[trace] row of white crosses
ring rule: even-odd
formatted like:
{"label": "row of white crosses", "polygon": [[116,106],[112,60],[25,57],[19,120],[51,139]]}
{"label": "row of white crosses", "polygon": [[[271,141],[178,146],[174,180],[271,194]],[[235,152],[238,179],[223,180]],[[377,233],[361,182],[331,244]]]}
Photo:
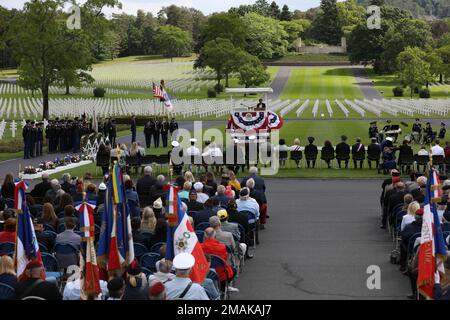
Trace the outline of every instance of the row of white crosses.
{"label": "row of white crosses", "polygon": [[[0,95],[22,95],[27,94],[31,95],[33,91],[27,90],[15,84],[11,83],[0,83]],[[71,94],[88,94],[93,95],[93,85],[89,86],[84,86],[79,88],[73,87],[74,86],[69,87]],[[52,94],[66,94],[66,88],[57,86],[50,86],[48,91]],[[113,88],[107,88],[106,91],[110,94],[114,94],[118,95],[123,94],[129,94],[128,90]],[[35,93],[41,93],[40,89],[36,90],[35,89]]]}

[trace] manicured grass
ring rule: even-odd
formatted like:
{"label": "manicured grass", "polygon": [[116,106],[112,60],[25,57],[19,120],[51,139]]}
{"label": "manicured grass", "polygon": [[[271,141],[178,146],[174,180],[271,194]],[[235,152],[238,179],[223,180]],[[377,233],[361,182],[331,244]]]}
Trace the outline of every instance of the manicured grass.
{"label": "manicured grass", "polygon": [[290,53],[280,59],[270,60],[270,62],[348,62],[349,60],[348,56],[344,54],[308,54],[294,53]]}
{"label": "manicured grass", "polygon": [[345,99],[358,99],[363,97],[350,68],[340,67],[297,67],[292,70],[290,77],[281,95],[281,99]]}

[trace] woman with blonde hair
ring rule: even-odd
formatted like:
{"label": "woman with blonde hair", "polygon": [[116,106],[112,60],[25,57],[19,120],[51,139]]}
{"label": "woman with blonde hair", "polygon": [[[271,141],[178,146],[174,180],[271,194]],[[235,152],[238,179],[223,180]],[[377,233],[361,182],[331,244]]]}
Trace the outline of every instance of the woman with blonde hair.
{"label": "woman with blonde hair", "polygon": [[153,211],[151,207],[145,207],[142,216],[141,225],[140,230],[141,232],[154,233],[157,220]]}
{"label": "woman with blonde hair", "polygon": [[135,259],[128,267],[126,273],[127,274],[125,290],[123,295],[122,300],[147,300],[148,292],[148,283],[147,279],[141,269],[141,265]]}
{"label": "woman with blonde hair", "polygon": [[3,255],[5,256],[0,257],[0,283],[8,285],[14,288],[15,288],[17,284],[17,280],[13,259],[7,255]]}
{"label": "woman with blonde hair", "polygon": [[130,149],[130,156],[132,157],[136,157],[140,155],[139,146],[138,148],[137,142],[133,142]]}
{"label": "woman with blonde hair", "polygon": [[186,171],[184,175],[185,182],[191,182],[189,183],[193,184],[195,183],[195,179],[192,173],[193,172],[187,171]]}
{"label": "woman with blonde hair", "polygon": [[52,204],[50,203],[44,203],[42,210],[42,214],[40,220],[39,218],[38,223],[43,224],[48,224],[55,228],[55,231],[58,223],[58,219],[56,215]]}
{"label": "woman with blonde hair", "polygon": [[[298,152],[302,152],[304,148],[300,145],[300,140],[299,138],[295,138],[293,142],[293,145],[289,148],[291,153],[293,151]],[[299,167],[300,159],[295,159],[295,160],[297,167],[298,169]]]}
{"label": "woman with blonde hair", "polygon": [[415,217],[416,211],[420,208],[420,204],[416,201],[414,201],[410,203],[407,209],[407,214],[403,216],[402,222],[401,225],[401,231],[403,231],[406,226],[415,221]]}
{"label": "woman with blonde hair", "polygon": [[240,191],[241,187],[239,180],[236,177],[234,171],[231,171],[231,169],[228,173],[230,178],[228,184],[230,186],[236,190],[238,192]]}

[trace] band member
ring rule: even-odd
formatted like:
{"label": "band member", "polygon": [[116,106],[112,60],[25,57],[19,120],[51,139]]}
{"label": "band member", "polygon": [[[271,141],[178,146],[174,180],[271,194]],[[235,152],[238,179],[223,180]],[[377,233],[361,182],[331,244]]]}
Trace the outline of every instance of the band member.
{"label": "band member", "polygon": [[441,124],[441,128],[439,134],[439,139],[444,139],[446,134],[446,132],[445,123],[442,122]]}
{"label": "band member", "polygon": [[426,126],[423,130],[424,130],[424,143],[430,143],[435,139],[436,133],[437,132],[434,132],[429,121],[428,123],[427,121]]}
{"label": "band member", "polygon": [[379,133],[378,130],[377,126],[377,122],[375,121],[370,123],[369,132],[369,137],[370,139],[375,138],[377,138]]}
{"label": "band member", "polygon": [[420,143],[422,134],[422,126],[420,122],[420,119],[416,119],[415,122],[412,127],[412,137],[415,143]]}
{"label": "band member", "polygon": [[130,130],[131,128],[132,138],[132,143],[136,141],[136,131],[137,127],[136,120],[136,116],[134,115],[132,115],[131,120],[131,126]]}
{"label": "band member", "polygon": [[177,130],[178,128],[178,124],[179,123],[175,122],[175,118],[172,118],[170,122],[169,128],[171,140],[173,136],[173,132]]}

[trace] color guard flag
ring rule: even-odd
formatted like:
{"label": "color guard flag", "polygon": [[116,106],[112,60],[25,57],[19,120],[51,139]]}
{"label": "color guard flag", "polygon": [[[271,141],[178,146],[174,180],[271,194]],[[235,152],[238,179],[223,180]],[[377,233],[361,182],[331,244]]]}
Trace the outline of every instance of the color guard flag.
{"label": "color guard flag", "polygon": [[[14,261],[16,268],[17,278],[21,280],[25,278],[25,271],[27,264],[31,261],[36,260],[42,263],[42,260],[37,239],[35,233],[33,222],[27,206],[25,192],[28,188],[27,184],[24,181],[20,180],[15,183],[15,204],[14,206],[17,212],[17,219]],[[45,281],[45,271],[40,277]]]}
{"label": "color guard flag", "polygon": [[172,111],[173,110],[173,106],[171,102],[169,94],[166,91],[164,85],[164,80],[161,80],[161,84],[158,86],[153,83],[153,94],[154,98],[156,98],[160,100],[160,102],[163,102],[168,111]]}
{"label": "color guard flag", "polygon": [[178,216],[178,223],[173,233],[173,245],[174,257],[180,253],[189,253],[193,255],[195,259],[195,264],[191,271],[190,277],[193,282],[202,283],[208,272],[209,268],[204,252],[193,228],[188,219],[188,216],[184,210],[180,200],[178,202],[178,196],[176,191],[172,191],[175,200]]}
{"label": "color guard flag", "polygon": [[94,216],[95,202],[91,201],[87,201],[84,193],[82,202],[75,207],[79,213],[79,222],[82,240],[81,247],[81,251],[82,259],[80,259],[81,273],[82,276],[80,289],[82,292],[81,296],[86,297],[91,294],[95,294],[96,296],[101,293],[100,282],[99,269],[98,267],[94,243],[95,235],[95,229]]}
{"label": "color guard flag", "polygon": [[102,218],[102,224],[100,237],[98,245],[98,255],[101,260],[108,271],[112,271],[126,268],[134,259],[134,255],[133,240],[132,236],[130,211],[126,199],[122,170],[116,162],[107,185],[107,189],[105,195],[104,210]]}
{"label": "color guard flag", "polygon": [[424,210],[419,251],[418,272],[418,277],[417,281],[418,291],[424,296],[429,299],[433,299],[433,291],[434,285],[445,272],[442,262],[446,259],[447,251],[437,210],[437,203],[441,196],[440,182],[438,175],[434,169],[430,169],[426,190]]}

